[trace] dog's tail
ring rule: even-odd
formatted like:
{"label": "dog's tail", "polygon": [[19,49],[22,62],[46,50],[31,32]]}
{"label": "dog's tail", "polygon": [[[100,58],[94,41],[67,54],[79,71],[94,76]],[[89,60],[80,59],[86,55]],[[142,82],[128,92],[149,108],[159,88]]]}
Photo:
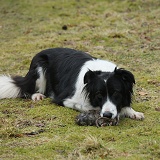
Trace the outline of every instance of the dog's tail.
{"label": "dog's tail", "polygon": [[35,94],[35,84],[38,77],[38,73],[33,70],[30,70],[25,77],[17,76],[14,77],[10,76],[2,75],[0,77],[0,99],[9,98],[19,98],[17,97],[26,98],[31,98],[31,96],[34,92]]}
{"label": "dog's tail", "polygon": [[1,75],[0,78],[0,99],[7,98],[13,98],[20,97],[21,95],[21,88],[16,85],[15,81],[11,76]]}
{"label": "dog's tail", "polygon": [[32,94],[36,93],[37,92],[44,94],[46,90],[46,72],[48,63],[48,59],[47,55],[43,52],[41,52],[35,56],[32,61],[28,72],[25,77],[19,76],[13,76],[0,75],[0,99],[9,98],[15,98],[19,97],[24,98],[31,98]]}

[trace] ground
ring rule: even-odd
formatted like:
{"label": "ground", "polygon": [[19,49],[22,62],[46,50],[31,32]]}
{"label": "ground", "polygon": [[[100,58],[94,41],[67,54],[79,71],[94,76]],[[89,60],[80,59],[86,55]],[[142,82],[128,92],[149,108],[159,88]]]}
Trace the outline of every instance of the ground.
{"label": "ground", "polygon": [[99,0],[69,0],[71,1],[63,0],[41,0],[37,1],[27,0],[0,0],[0,7],[0,74],[23,75],[27,73],[32,57],[41,50],[54,47],[68,47],[88,52],[92,55],[103,59],[107,59],[116,63],[121,67],[131,71],[135,75],[136,83],[134,87],[134,94],[132,107],[136,110],[144,113],[145,117],[144,121],[136,121],[129,119],[122,119],[118,126],[110,126],[98,128],[91,126],[88,127],[76,125],[74,119],[78,112],[67,108],[55,105],[48,99],[38,102],[32,102],[31,100],[17,99],[8,99],[0,100],[0,135],[1,141],[0,150],[0,159],[11,160],[27,159],[42,160],[47,159],[70,160],[74,159],[81,160],[89,160],[93,159],[98,160],[105,159],[124,160],[142,160],[146,159],[153,160],[160,159],[160,69],[159,65],[160,61],[160,0]]}

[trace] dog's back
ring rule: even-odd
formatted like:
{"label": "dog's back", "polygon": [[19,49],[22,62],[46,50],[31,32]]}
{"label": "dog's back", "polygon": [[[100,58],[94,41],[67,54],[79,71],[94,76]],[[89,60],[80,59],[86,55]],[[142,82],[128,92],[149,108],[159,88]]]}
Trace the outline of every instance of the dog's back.
{"label": "dog's back", "polygon": [[27,98],[31,98],[32,94],[36,93],[37,92],[43,94],[48,97],[51,97],[55,99],[57,103],[60,103],[60,99],[63,99],[68,96],[71,95],[74,89],[74,85],[76,81],[77,75],[80,71],[80,69],[84,63],[92,58],[90,55],[73,49],[63,48],[52,48],[54,49],[50,49],[44,50],[37,54],[33,59],[31,63],[30,68],[28,72],[25,77],[19,76],[12,76],[14,77],[4,75],[0,76],[0,99],[7,98],[14,98],[18,97]]}

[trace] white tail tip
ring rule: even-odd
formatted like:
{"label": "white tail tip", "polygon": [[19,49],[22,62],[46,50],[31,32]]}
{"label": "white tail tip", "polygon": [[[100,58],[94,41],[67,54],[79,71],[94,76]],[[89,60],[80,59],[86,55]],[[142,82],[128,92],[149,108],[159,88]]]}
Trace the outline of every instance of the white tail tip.
{"label": "white tail tip", "polygon": [[10,76],[2,75],[0,77],[0,99],[9,98],[14,98],[19,97],[20,93],[20,88],[18,87],[14,84],[14,81]]}

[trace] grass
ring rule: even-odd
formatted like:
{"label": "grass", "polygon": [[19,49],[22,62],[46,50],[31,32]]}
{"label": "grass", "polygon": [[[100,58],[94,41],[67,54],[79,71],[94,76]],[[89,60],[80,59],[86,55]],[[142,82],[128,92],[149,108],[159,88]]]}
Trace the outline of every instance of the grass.
{"label": "grass", "polygon": [[[101,127],[103,128],[77,126],[74,121],[75,117],[79,112],[70,109],[52,104],[49,99],[39,102],[32,102],[31,100],[15,99],[8,99],[0,100],[1,119],[0,130],[1,135],[0,158],[7,160],[11,159],[15,160],[42,159],[68,159],[91,160],[110,159],[119,160],[123,159],[136,160],[150,159],[155,160],[160,158],[160,84],[160,70],[159,66],[160,58],[160,28],[160,4],[159,0],[148,0],[144,1],[140,0],[113,0],[91,0],[93,1],[86,0],[82,1],[78,0],[57,0],[53,1],[49,0],[41,0],[37,1],[27,0],[1,0],[0,3],[0,40],[0,74],[23,75],[27,73],[32,57],[41,50],[54,47],[67,47],[82,50],[102,59],[108,59],[133,72],[136,78],[135,93],[132,105],[134,109],[145,113],[145,121],[134,121],[130,119],[122,119],[118,126]],[[67,26],[67,30],[62,29],[65,24]]]}

